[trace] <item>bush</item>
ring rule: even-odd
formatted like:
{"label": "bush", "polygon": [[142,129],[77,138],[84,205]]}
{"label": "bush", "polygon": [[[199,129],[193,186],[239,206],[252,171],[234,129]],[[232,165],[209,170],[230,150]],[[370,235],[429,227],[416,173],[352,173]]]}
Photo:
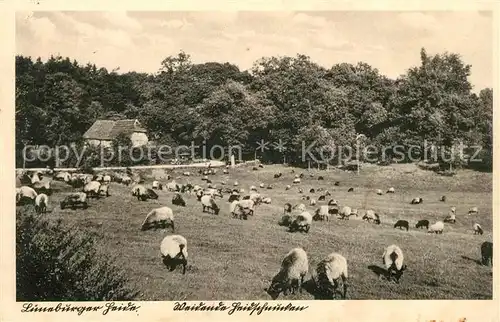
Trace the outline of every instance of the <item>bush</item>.
{"label": "bush", "polygon": [[134,288],[130,288],[123,272],[113,265],[110,259],[103,254],[99,253],[94,245],[98,237],[73,227],[63,228],[60,220],[55,224],[51,223],[42,217],[36,216],[33,206],[29,206],[17,211],[16,226],[16,301],[113,301],[134,300],[138,293]]}

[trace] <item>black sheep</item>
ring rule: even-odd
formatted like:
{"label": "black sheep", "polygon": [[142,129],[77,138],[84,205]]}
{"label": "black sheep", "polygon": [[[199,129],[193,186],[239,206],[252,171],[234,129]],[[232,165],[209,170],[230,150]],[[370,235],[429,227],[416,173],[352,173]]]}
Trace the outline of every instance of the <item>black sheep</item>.
{"label": "black sheep", "polygon": [[353,189],[352,187],[348,189],[348,192],[353,192],[354,191],[354,187]]}
{"label": "black sheep", "polygon": [[419,220],[416,225],[415,227],[418,229],[419,228],[424,228],[428,229],[429,225],[429,220]]}
{"label": "black sheep", "polygon": [[185,201],[179,193],[177,193],[173,196],[172,200],[172,204],[174,205],[181,206],[185,207],[186,206],[186,202]]}
{"label": "black sheep", "polygon": [[409,225],[408,221],[404,220],[399,220],[395,223],[394,228],[406,228],[407,232],[409,229]]}
{"label": "black sheep", "polygon": [[491,242],[485,242],[481,244],[481,263],[486,266],[489,265],[493,266],[493,243]]}

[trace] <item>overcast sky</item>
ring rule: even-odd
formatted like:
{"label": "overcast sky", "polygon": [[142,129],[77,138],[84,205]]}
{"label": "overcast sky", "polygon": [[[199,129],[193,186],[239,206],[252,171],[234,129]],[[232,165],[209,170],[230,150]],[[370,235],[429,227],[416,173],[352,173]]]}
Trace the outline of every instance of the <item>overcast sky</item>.
{"label": "overcast sky", "polygon": [[16,50],[18,54],[46,59],[50,54],[68,56],[82,64],[89,62],[111,69],[120,67],[120,71],[156,72],[164,58],[170,55],[176,55],[181,49],[190,55],[194,63],[210,61],[229,62],[238,65],[242,71],[249,68],[261,56],[284,55],[294,56],[298,53],[310,56],[312,60],[327,68],[342,62],[355,63],[363,61],[378,69],[382,74],[395,78],[412,66],[418,65],[420,48],[425,47],[429,55],[446,51],[459,53],[466,63],[473,65],[470,80],[476,92],[485,87],[492,87],[492,15],[487,12],[383,12],[338,11],[318,12],[141,12],[75,12],[18,12],[16,16]]}

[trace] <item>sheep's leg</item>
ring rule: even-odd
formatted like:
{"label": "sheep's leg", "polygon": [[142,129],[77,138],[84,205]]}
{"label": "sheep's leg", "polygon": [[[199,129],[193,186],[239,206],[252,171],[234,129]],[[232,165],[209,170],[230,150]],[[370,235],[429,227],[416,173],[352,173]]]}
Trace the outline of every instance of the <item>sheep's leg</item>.
{"label": "sheep's leg", "polygon": [[305,275],[301,274],[300,277],[299,292],[301,295],[303,292],[303,286]]}
{"label": "sheep's leg", "polygon": [[175,225],[173,221],[171,223],[172,232],[175,232]]}
{"label": "sheep's leg", "polygon": [[347,290],[348,286],[347,279],[344,274],[340,277],[342,277],[343,287],[343,299],[346,299]]}

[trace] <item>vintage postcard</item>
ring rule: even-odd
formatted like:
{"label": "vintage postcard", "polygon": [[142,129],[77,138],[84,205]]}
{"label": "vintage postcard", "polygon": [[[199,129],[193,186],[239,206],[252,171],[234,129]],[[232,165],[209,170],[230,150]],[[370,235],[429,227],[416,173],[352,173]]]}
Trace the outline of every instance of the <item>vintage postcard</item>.
{"label": "vintage postcard", "polygon": [[493,108],[498,105],[498,5],[493,2],[307,2],[186,2],[180,3],[111,1],[76,3],[52,1],[6,2],[2,14],[2,140],[2,301],[0,316],[1,321],[120,320],[159,321],[249,319],[273,320],[494,322],[499,321],[493,242],[498,230],[498,192],[493,151],[499,149]]}

